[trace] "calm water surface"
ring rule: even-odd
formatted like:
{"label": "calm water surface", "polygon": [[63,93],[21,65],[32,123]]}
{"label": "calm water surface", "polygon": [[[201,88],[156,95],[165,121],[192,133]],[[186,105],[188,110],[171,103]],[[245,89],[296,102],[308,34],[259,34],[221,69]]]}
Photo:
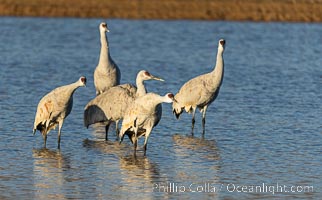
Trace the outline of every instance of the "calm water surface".
{"label": "calm water surface", "polygon": [[[187,21],[154,21],[108,20],[111,55],[120,67],[122,74],[121,83],[134,83],[137,72],[143,68],[162,78],[167,82],[147,82],[148,90],[162,95],[168,92],[176,93],[184,82],[197,75],[210,71],[214,67],[218,40],[223,37],[227,40],[225,55],[225,78],[218,98],[208,109],[205,136],[201,135],[201,116],[197,114],[195,135],[190,134],[191,116],[185,113],[178,122],[173,115],[169,104],[163,106],[163,118],[153,132],[149,141],[147,156],[143,157],[142,142],[136,160],[132,155],[132,146],[128,140],[119,146],[111,130],[110,141],[104,141],[104,127],[96,125],[87,129],[82,124],[83,109],[87,102],[95,96],[93,74],[99,55],[99,45],[98,25],[102,19],[0,18],[0,134],[0,199],[123,199],[127,198],[140,199],[273,199],[322,199],[322,192],[322,103],[322,24],[254,23]],[[47,149],[42,148],[43,140],[39,133],[32,135],[33,120],[38,102],[43,95],[58,86],[76,81],[82,74],[88,77],[88,86],[77,90],[74,95],[74,108],[63,126],[61,151],[56,149],[57,129],[48,136]]]}

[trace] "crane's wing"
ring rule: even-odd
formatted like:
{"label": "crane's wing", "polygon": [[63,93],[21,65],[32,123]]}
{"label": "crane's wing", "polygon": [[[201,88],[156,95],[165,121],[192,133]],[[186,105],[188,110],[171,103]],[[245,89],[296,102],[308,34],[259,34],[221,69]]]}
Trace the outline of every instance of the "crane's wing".
{"label": "crane's wing", "polygon": [[116,87],[120,87],[127,90],[131,96],[135,97],[137,89],[134,85],[130,84],[121,84],[123,85],[119,85]]}
{"label": "crane's wing", "polygon": [[107,91],[96,97],[87,104],[85,108],[84,115],[84,125],[87,127],[92,124],[100,122],[104,122],[110,120],[115,121],[121,119],[124,115],[126,108],[130,104],[134,101],[134,97],[129,88],[125,88],[118,86],[116,86],[111,88]]}
{"label": "crane's wing", "polygon": [[38,125],[42,124],[46,124],[47,121],[51,119],[52,115],[53,112],[55,108],[55,104],[52,98],[50,97],[53,95],[48,94],[41,99],[38,105],[35,117],[34,126],[34,133],[37,128]]}
{"label": "crane's wing", "polygon": [[128,108],[125,113],[122,123],[122,129],[125,131],[135,126],[137,126],[137,119],[139,112],[138,106],[134,103],[132,103]]}
{"label": "crane's wing", "polygon": [[175,96],[175,99],[180,103],[182,107],[189,105],[196,105],[206,96],[208,92],[206,87],[207,83],[205,80],[204,76],[199,76],[197,77],[192,79],[187,82],[183,85],[179,91]]}
{"label": "crane's wing", "polygon": [[95,105],[87,105],[84,111],[84,126],[88,128],[89,125],[100,122],[104,122],[108,120],[104,112],[99,106]]}

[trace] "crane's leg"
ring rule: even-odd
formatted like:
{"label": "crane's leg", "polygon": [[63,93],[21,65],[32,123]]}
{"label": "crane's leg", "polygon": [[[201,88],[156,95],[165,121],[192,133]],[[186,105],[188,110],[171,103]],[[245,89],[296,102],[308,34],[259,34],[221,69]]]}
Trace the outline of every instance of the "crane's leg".
{"label": "crane's leg", "polygon": [[144,150],[144,156],[146,156],[147,145],[150,134],[152,130],[152,128],[147,128],[146,131],[145,135]]}
{"label": "crane's leg", "polygon": [[116,134],[117,140],[119,139],[119,135],[120,131],[118,126],[119,120],[116,120],[115,123]]}
{"label": "crane's leg", "polygon": [[45,123],[45,128],[41,130],[43,131],[41,131],[44,141],[44,148],[46,148],[47,137],[47,133],[48,134],[50,130],[48,130],[49,124],[50,124],[50,120],[47,120]]}
{"label": "crane's leg", "polygon": [[42,134],[44,141],[44,148],[46,148],[47,134],[45,133]]}
{"label": "crane's leg", "polygon": [[134,129],[134,137],[133,141],[134,145],[134,157],[136,157],[136,153],[138,140],[137,134],[138,130],[138,126],[135,126]]}
{"label": "crane's leg", "polygon": [[123,133],[121,133],[121,138],[120,136],[119,144],[121,144],[124,138],[125,134]]}
{"label": "crane's leg", "polygon": [[56,148],[60,149],[61,133],[61,130],[63,125],[63,121],[61,121],[60,123],[59,121],[59,125],[58,136],[58,147]]}
{"label": "crane's leg", "polygon": [[195,123],[195,117],[196,107],[195,107],[190,108],[192,109],[192,124],[191,133],[193,136],[193,132]]}
{"label": "crane's leg", "polygon": [[108,132],[110,124],[108,123],[105,127],[105,134],[106,132],[105,137],[106,142],[108,139]]}
{"label": "crane's leg", "polygon": [[209,105],[204,106],[202,113],[202,122],[203,134],[205,134],[205,124],[206,120],[205,119],[206,115],[206,111],[208,106]]}
{"label": "crane's leg", "polygon": [[134,142],[133,140],[134,144],[134,157],[136,157],[137,144],[138,142],[137,138],[134,138]]}

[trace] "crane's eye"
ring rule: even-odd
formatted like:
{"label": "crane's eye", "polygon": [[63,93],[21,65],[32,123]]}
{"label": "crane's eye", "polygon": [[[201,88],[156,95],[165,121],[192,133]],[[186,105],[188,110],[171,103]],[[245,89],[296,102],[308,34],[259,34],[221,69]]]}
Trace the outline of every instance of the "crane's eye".
{"label": "crane's eye", "polygon": [[147,76],[151,76],[151,74],[147,71],[146,71],[143,73]]}
{"label": "crane's eye", "polygon": [[104,23],[103,25],[102,23],[102,27],[106,28],[107,26],[108,25]]}
{"label": "crane's eye", "polygon": [[169,92],[168,97],[172,99],[174,98],[174,95],[171,93],[170,94]]}
{"label": "crane's eye", "polygon": [[83,83],[86,83],[86,77],[82,77],[81,80]]}

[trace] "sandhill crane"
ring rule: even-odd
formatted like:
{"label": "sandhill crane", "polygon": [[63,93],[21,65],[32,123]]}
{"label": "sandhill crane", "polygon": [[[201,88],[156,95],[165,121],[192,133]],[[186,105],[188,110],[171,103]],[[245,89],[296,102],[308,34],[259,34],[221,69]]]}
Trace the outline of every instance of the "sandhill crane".
{"label": "sandhill crane", "polygon": [[130,84],[124,84],[115,86],[98,96],[93,99],[86,105],[84,113],[84,124],[88,129],[88,126],[92,124],[101,122],[106,123],[105,130],[106,132],[105,139],[108,140],[108,131],[109,127],[112,122],[116,122],[116,131],[117,137],[119,133],[118,124],[119,120],[123,118],[126,107],[133,102],[135,98],[146,94],[146,90],[144,85],[144,81],[149,80],[155,80],[164,81],[161,78],[154,76],[147,71],[141,70],[137,75],[136,82],[137,88]]}
{"label": "sandhill crane", "polygon": [[148,93],[140,97],[136,98],[132,104],[127,108],[123,119],[122,126],[120,133],[120,143],[122,142],[125,135],[128,135],[131,141],[134,145],[134,157],[136,153],[138,138],[145,135],[144,150],[144,155],[146,155],[147,145],[148,140],[152,129],[156,126],[155,115],[156,108],[159,104],[164,103],[171,103],[176,101],[172,93],[167,93],[164,97],[154,93]]}
{"label": "sandhill crane", "polygon": [[176,102],[173,103],[173,112],[178,120],[180,115],[184,110],[189,113],[192,113],[192,134],[194,129],[195,119],[195,114],[196,108],[199,108],[202,113],[202,119],[203,135],[205,132],[205,121],[206,111],[208,107],[216,98],[218,96],[219,90],[223,80],[224,70],[224,65],[223,54],[225,47],[225,39],[220,39],[218,44],[218,48],[216,64],[214,69],[209,73],[204,74],[196,77],[190,80],[183,85],[179,91],[175,96]]}
{"label": "sandhill crane", "polygon": [[99,26],[100,36],[101,48],[100,53],[99,62],[94,72],[94,83],[96,90],[96,95],[98,95],[102,93],[111,87],[115,86],[120,84],[121,73],[118,67],[113,60],[110,55],[108,39],[107,40],[106,32],[109,32],[109,30],[106,23],[102,22]]}
{"label": "sandhill crane", "polygon": [[73,103],[73,94],[78,87],[86,86],[86,77],[82,76],[77,82],[67,85],[59,87],[53,90],[49,93],[44,96],[40,101],[38,105],[35,117],[33,132],[34,135],[38,129],[41,132],[44,140],[44,147],[46,147],[47,135],[51,129],[55,129],[57,125],[59,126],[58,135],[58,148],[60,148],[60,143],[61,131],[62,125],[63,127],[64,120],[70,113],[72,109]]}

